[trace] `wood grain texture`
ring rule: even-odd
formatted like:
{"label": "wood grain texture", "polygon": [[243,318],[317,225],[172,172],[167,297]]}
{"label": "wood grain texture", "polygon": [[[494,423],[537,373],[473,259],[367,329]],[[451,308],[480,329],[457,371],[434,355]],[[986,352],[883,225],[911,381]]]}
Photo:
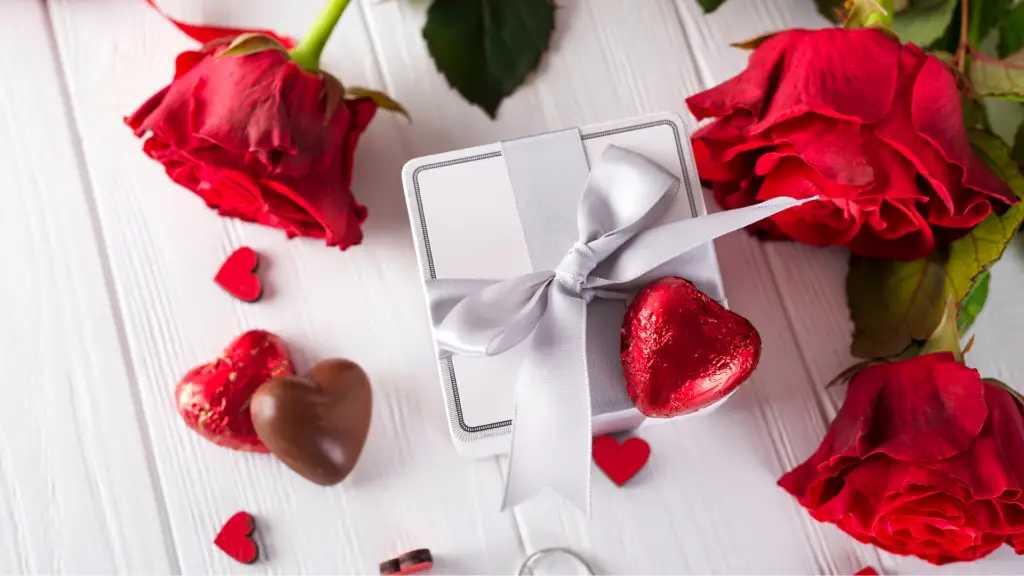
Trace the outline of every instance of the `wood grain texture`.
{"label": "wood grain texture", "polygon": [[[379,562],[416,547],[438,549],[440,572],[509,572],[522,554],[512,517],[498,512],[501,473],[493,460],[475,462],[458,459],[448,436],[399,177],[407,153],[401,145],[405,122],[382,113],[360,145],[354,188],[370,210],[366,245],[344,253],[309,240],[288,241],[279,231],[217,218],[192,193],[171,183],[120,119],[170,80],[176,53],[194,44],[138,0],[69,0],[52,2],[53,22],[92,179],[99,217],[109,244],[110,265],[122,309],[143,408],[164,493],[176,551],[182,572],[374,573]],[[191,366],[210,360],[238,333],[257,326],[280,334],[292,347],[300,370],[327,356],[357,359],[371,377],[376,393],[373,424],[362,460],[352,477],[340,486],[326,489],[307,482],[270,457],[231,452],[202,440],[183,426],[174,409],[171,390]],[[320,2],[288,3],[265,1],[166,4],[168,11],[206,22],[269,26],[299,36],[318,11]],[[358,4],[351,6],[329,47],[324,66],[349,83],[379,86],[377,67]],[[211,279],[227,254],[240,245],[250,245],[263,256],[267,296],[256,306],[233,301]],[[256,515],[266,561],[251,567],[237,565],[211,544],[222,522],[241,508]]]}
{"label": "wood grain texture", "polygon": [[[399,174],[408,158],[572,126],[670,109],[688,119],[684,98],[740,71],[747,55],[727,44],[777,28],[823,26],[810,0],[730,0],[709,17],[691,0],[559,0],[558,30],[540,70],[490,119],[451,90],[431,62],[420,34],[428,3],[405,0],[361,0],[352,4],[324,54],[324,67],[348,83],[387,90],[409,109],[414,123],[382,112],[358,147],[354,191],[370,210],[365,245],[343,252],[269,229],[218,218],[149,159],[121,119],[170,80],[175,54],[195,45],[138,0],[1,0],[0,55],[0,82],[0,182],[13,191],[0,215],[0,235],[9,247],[0,281],[0,320],[9,327],[0,345],[2,365],[19,385],[0,407],[0,572],[374,573],[378,562],[415,548],[432,548],[438,573],[510,573],[530,550],[567,545],[585,554],[601,573],[852,573],[869,564],[889,573],[1021,573],[1022,562],[1006,549],[979,563],[942,569],[879,552],[811,519],[774,481],[815,449],[842,398],[842,390],[824,391],[821,385],[851,362],[843,283],[847,253],[787,244],[764,245],[739,233],[716,242],[730,305],[757,325],[766,345],[758,374],[726,405],[708,417],[644,428],[638,433],[652,445],[652,460],[624,489],[594,471],[592,520],[547,494],[513,512],[499,512],[504,459],[461,460],[450,444]],[[351,358],[365,367],[375,387],[374,419],[362,462],[348,481],[331,489],[312,485],[269,457],[231,452],[204,441],[181,425],[171,397],[175,382],[192,366],[212,359],[231,338],[249,328],[271,329],[291,344],[300,370],[331,355]],[[987,375],[1023,382],[1015,319],[1024,319],[1016,291],[1024,274],[1024,254],[1015,247],[995,269],[989,307],[974,327],[980,340],[968,359]],[[299,37],[319,9],[321,0],[161,0],[167,11],[188,21],[269,28]],[[234,301],[211,281],[222,260],[241,244],[261,252],[266,296],[257,306]],[[265,562],[240,567],[212,546],[222,521],[242,508],[256,515]],[[544,562],[541,572],[573,572],[568,563]]]}
{"label": "wood grain texture", "polygon": [[78,155],[74,126],[66,107],[61,70],[52,42],[46,8],[34,0],[5,0],[0,19],[0,176],[4,206],[0,211],[0,243],[4,248],[0,278],[0,366],[4,379],[0,415],[0,573],[166,573],[173,569],[175,560],[168,554],[162,508],[146,456],[145,435],[134,400],[134,385],[104,273],[102,238],[94,223],[87,174]]}

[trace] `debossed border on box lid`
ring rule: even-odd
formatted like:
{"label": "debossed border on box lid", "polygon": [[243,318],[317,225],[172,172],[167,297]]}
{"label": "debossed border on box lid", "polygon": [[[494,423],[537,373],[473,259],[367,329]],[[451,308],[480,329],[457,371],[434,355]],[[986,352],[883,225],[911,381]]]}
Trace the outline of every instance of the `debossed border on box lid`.
{"label": "debossed border on box lid", "polygon": [[[420,246],[423,252],[421,262],[426,262],[426,279],[436,279],[436,275],[422,203],[419,181],[420,173],[428,170],[477,161],[495,158],[502,156],[500,151],[488,153],[419,166],[412,173],[412,181],[418,219]],[[511,426],[512,419],[475,426],[468,426],[464,419],[454,366],[451,358],[440,360],[442,377],[446,386],[451,392],[448,397],[449,413],[456,413],[458,426],[464,433],[459,435],[460,439],[466,441],[471,440],[485,432],[504,433],[504,428]],[[691,217],[698,218],[698,212],[685,159],[684,150],[678,125],[674,121],[666,119],[636,125],[600,131],[588,134],[581,134],[582,141],[666,125],[672,129],[675,140],[681,173],[681,180],[685,187],[691,211]]]}

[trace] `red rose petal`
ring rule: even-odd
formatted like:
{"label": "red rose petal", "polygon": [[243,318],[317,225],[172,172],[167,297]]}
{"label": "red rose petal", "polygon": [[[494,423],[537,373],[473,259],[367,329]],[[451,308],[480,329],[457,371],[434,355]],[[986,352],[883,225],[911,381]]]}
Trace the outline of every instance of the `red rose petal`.
{"label": "red rose petal", "polygon": [[951,117],[957,119],[962,118],[962,106],[958,87],[952,73],[943,63],[933,56],[927,56],[914,85],[911,109],[915,131],[938,149],[947,161],[958,166],[963,171],[962,184],[1009,204],[1016,203],[1016,198],[1007,185],[974,157],[963,123],[958,121],[950,121]]}
{"label": "red rose petal", "polygon": [[1012,546],[1014,550],[1017,555],[1024,555],[1024,530],[1020,533],[1011,535],[1008,543]]}
{"label": "red rose petal", "polygon": [[860,187],[872,183],[876,177],[863,147],[865,135],[860,124],[811,114],[806,114],[780,124],[771,130],[771,139],[788,143],[792,148],[792,152],[825,178],[840,184]]}
{"label": "red rose petal", "polygon": [[859,254],[871,257],[911,260],[916,259],[919,255],[932,252],[935,247],[935,240],[927,221],[911,206],[907,206],[900,202],[885,200],[877,210],[868,215],[864,227],[850,242],[851,249]]}
{"label": "red rose petal", "polygon": [[[984,397],[984,389],[977,371],[957,363],[948,352],[917,357],[898,364],[886,364],[869,367],[853,379],[848,394],[858,394],[857,381],[863,379],[877,379],[885,382],[877,397],[873,422],[862,422],[864,435],[869,433],[883,440],[870,451],[888,454],[895,459],[919,462],[944,459],[964,450],[971,444],[984,425],[988,412]],[[930,381],[942,380],[943,386],[921,386],[916,383],[923,379]]]}
{"label": "red rose petal", "polygon": [[910,161],[877,137],[871,136],[868,140],[872,165],[876,166],[878,178],[873,186],[864,195],[883,199],[878,207],[866,212],[864,226],[850,244],[851,249],[857,253],[865,256],[911,260],[932,252],[935,247],[935,238],[928,223],[918,210],[918,204],[926,199],[919,190],[917,184],[917,172]]}
{"label": "red rose petal", "polygon": [[951,192],[957,181],[951,167],[936,148],[918,134],[912,120],[912,104],[914,88],[926,58],[924,54],[912,46],[904,47],[900,55],[900,70],[899,83],[893,103],[891,113],[886,115],[874,128],[875,135],[888,144],[913,163],[915,167],[931,184],[937,197],[952,211],[953,207]]}
{"label": "red rose petal", "polygon": [[869,29],[848,30],[838,29],[825,29],[793,38],[787,48],[782,66],[784,81],[777,83],[776,91],[758,123],[750,129],[754,134],[807,112],[814,112],[828,117],[866,123],[878,122],[888,112],[896,90],[900,44],[880,31]]}
{"label": "red rose petal", "polygon": [[754,121],[753,117],[746,113],[735,113],[700,128],[692,137],[695,159],[701,180],[710,181],[740,181],[749,176],[756,158],[752,151],[773,144],[768,137],[750,137],[744,132]]}
{"label": "red rose petal", "polygon": [[[849,243],[861,228],[862,220],[847,212],[836,202],[835,197],[851,194],[852,189],[839,194],[823,193],[821,186],[828,185],[820,175],[798,159],[785,156],[765,177],[757,195],[759,201],[785,196],[805,198],[821,195],[821,200],[803,205],[772,218],[772,222],[787,236],[805,243],[818,246],[843,245]],[[834,190],[842,187],[837,184],[831,184]]]}
{"label": "red rose petal", "polygon": [[1024,448],[1024,420],[1021,416],[1019,405],[1006,391],[993,384],[984,384],[984,391],[989,417],[975,439],[969,452],[962,452],[929,468],[964,487],[965,495],[976,499],[992,499],[1002,498],[1018,501],[1014,522],[1020,531],[1024,532]]}
{"label": "red rose petal", "polygon": [[777,34],[763,43],[751,54],[747,68],[736,76],[717,86],[687,98],[686,103],[698,121],[708,117],[724,116],[742,109],[760,118],[765,102],[766,95],[771,91],[771,84],[785,52],[792,41],[808,33],[800,30],[788,30]]}

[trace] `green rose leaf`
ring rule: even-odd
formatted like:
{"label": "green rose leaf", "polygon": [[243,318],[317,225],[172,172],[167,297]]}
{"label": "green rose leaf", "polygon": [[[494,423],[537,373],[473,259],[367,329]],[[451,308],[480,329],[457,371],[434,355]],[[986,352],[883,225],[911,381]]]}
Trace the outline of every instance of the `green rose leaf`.
{"label": "green rose leaf", "polygon": [[724,0],[697,0],[699,4],[707,14],[715,10],[722,4],[726,1]]}
{"label": "green rose leaf", "polygon": [[1021,3],[1012,9],[1004,20],[1000,30],[1000,38],[998,46],[998,53],[1000,58],[1004,58],[1021,50],[1024,46],[1024,3]]}
{"label": "green rose leaf", "polygon": [[482,108],[493,118],[502,100],[514,92],[538,65],[548,46],[555,24],[555,8],[551,0],[435,0],[429,8],[423,34],[432,57],[450,85],[470,102]]}
{"label": "green rose leaf", "polygon": [[[899,354],[916,341],[926,340],[938,327],[947,298],[952,297],[960,308],[993,263],[999,259],[1024,218],[1024,203],[1017,203],[1001,215],[993,214],[979,224],[966,236],[935,252],[928,258],[907,262],[853,256],[847,280],[847,299],[855,326],[852,354],[862,358],[892,357]],[[1019,198],[1024,198],[1024,181],[1007,147],[997,136],[973,129],[970,134],[976,153],[999,177],[1005,181]]]}
{"label": "green rose leaf", "polygon": [[1015,139],[1011,154],[1012,159],[1020,165],[1024,165],[1024,124],[1020,124],[1015,135]]}
{"label": "green rose leaf", "polygon": [[287,53],[286,48],[272,37],[263,34],[255,33],[244,33],[236,37],[230,44],[227,49],[220,53],[218,57],[229,56],[241,56],[271,50],[276,50]]}
{"label": "green rose leaf", "polygon": [[951,24],[958,0],[942,0],[938,2],[924,2],[918,0],[911,3],[910,7],[896,14],[894,19],[892,28],[902,41],[912,43],[922,47],[929,46],[942,37]]}
{"label": "green rose leaf", "polygon": [[981,53],[974,53],[971,61],[968,75],[973,89],[977,97],[994,97],[1012,100],[1024,101],[1024,52],[1018,52],[1003,60],[998,60]]}
{"label": "green rose leaf", "polygon": [[940,321],[947,292],[945,266],[949,255],[939,250],[929,258],[909,262],[852,256],[847,281],[847,298],[855,328],[851,352],[854,356],[867,359],[892,357],[901,354],[913,341],[924,341],[933,333]]}
{"label": "green rose leaf", "polygon": [[961,303],[959,309],[957,319],[957,329],[960,334],[965,333],[973,324],[977,316],[983,308],[986,302],[989,292],[990,278],[991,274],[990,271],[984,271],[977,279],[973,287]]}
{"label": "green rose leaf", "polygon": [[980,45],[996,25],[1006,17],[1006,13],[1015,0],[976,0],[970,3],[969,38],[971,43],[976,46]]}
{"label": "green rose leaf", "polygon": [[953,54],[957,52],[959,47],[960,31],[960,15],[959,6],[952,12],[952,21],[955,23],[947,26],[945,32],[937,39],[929,45],[927,47],[933,50],[942,50]]}

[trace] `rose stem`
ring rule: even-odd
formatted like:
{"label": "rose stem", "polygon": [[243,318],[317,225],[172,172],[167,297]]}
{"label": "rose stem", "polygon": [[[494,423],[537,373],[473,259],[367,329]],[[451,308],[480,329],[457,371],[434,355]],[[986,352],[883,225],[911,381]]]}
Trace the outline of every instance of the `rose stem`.
{"label": "rose stem", "polygon": [[318,72],[320,65],[320,57],[329,38],[350,1],[351,0],[328,0],[307,34],[299,44],[289,52],[289,56],[304,69],[311,72]]}
{"label": "rose stem", "polygon": [[962,0],[961,7],[961,22],[960,37],[955,58],[956,65],[961,74],[966,73],[966,65],[967,51],[969,44],[969,28],[968,24],[970,4],[968,0]]}

